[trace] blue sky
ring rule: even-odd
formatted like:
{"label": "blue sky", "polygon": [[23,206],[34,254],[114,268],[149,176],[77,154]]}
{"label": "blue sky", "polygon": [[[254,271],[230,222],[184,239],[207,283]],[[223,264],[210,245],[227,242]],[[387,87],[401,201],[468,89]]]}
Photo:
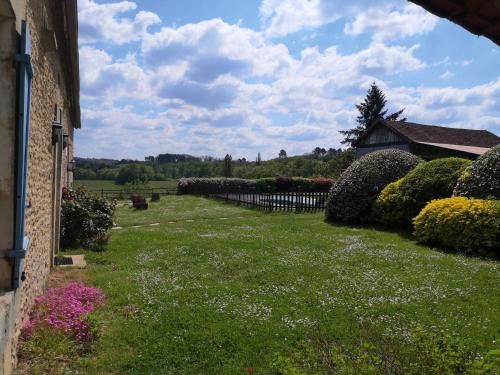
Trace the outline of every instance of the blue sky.
{"label": "blue sky", "polygon": [[184,153],[222,157],[228,152],[236,158],[254,159],[259,151],[266,158],[276,157],[281,148],[292,154],[302,154],[316,147],[340,147],[339,130],[353,127],[356,115],[355,104],[362,100],[371,82],[376,81],[386,94],[391,111],[404,108],[409,121],[458,127],[486,129],[500,135],[500,48],[488,39],[475,36],[451,22],[436,17],[406,0],[244,0],[145,0],[129,1],[79,0],[82,127],[76,134],[76,155],[83,157],[128,158],[140,159],[161,153]]}

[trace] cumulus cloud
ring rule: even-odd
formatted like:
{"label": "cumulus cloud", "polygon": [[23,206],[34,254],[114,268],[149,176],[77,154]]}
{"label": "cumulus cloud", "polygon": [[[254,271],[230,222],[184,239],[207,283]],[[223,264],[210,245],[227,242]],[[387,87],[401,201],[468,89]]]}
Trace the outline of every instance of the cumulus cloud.
{"label": "cumulus cloud", "polygon": [[[403,1],[393,0],[358,0],[354,1],[334,0],[262,0],[260,7],[260,16],[263,24],[265,35],[269,37],[281,37],[308,28],[316,28],[343,19],[348,19],[344,30],[347,34],[358,35],[367,32],[373,32],[374,39],[379,41],[391,38],[423,34],[433,30],[438,19],[422,8],[412,4],[405,5]],[[352,17],[355,21],[348,21]]]}
{"label": "cumulus cloud", "polygon": [[[371,12],[368,5],[374,1],[360,0],[355,6],[366,6],[361,13],[352,13],[353,5],[349,2],[310,0],[263,0],[260,11],[268,26],[264,32],[214,19],[173,27],[162,27],[154,31],[148,27],[161,21],[152,13],[141,13],[133,2],[97,3],[93,0],[82,0],[80,4],[84,31],[82,37],[85,42],[80,51],[83,118],[83,129],[76,144],[78,155],[86,156],[127,157],[141,158],[146,153],[176,152],[222,156],[230,152],[235,157],[250,157],[260,151],[264,157],[275,156],[276,150],[284,148],[291,154],[307,152],[316,146],[339,147],[339,129],[351,127],[355,121],[356,111],[354,104],[362,100],[371,82],[376,81],[387,95],[392,110],[407,108],[405,113],[412,121],[465,127],[499,129],[500,79],[470,88],[405,87],[398,84],[398,77],[442,66],[458,68],[467,63],[455,62],[448,58],[436,63],[426,63],[416,55],[420,44],[398,45],[387,40],[396,38],[392,31],[384,31],[378,20],[363,19],[363,12]],[[319,24],[351,14],[352,20],[346,27],[346,31],[355,35],[366,33],[373,35],[372,42],[349,53],[337,46],[306,48],[293,55],[285,44],[276,42],[268,37]],[[395,11],[393,1],[382,1],[382,12],[393,12],[392,28],[402,36],[417,35],[411,26],[405,29],[405,17],[428,17],[410,5]],[[290,24],[284,22],[295,6],[315,8],[303,10],[303,17]],[[121,59],[113,56],[115,48],[108,48],[108,44],[120,44]],[[424,28],[431,30],[431,20]]]}
{"label": "cumulus cloud", "polygon": [[377,8],[373,8],[358,14],[353,22],[346,23],[344,30],[346,34],[355,36],[361,34],[370,33],[375,41],[379,41],[402,38],[417,35],[425,34],[433,30],[438,22],[438,18],[415,4],[407,4],[403,10],[395,10],[388,12],[383,9]]}
{"label": "cumulus cloud", "polygon": [[160,17],[154,13],[142,11],[138,12],[133,18],[124,16],[124,14],[128,14],[137,9],[136,3],[128,1],[100,4],[92,0],[80,0],[78,12],[79,20],[79,42],[85,44],[96,42],[109,42],[117,44],[124,44],[133,41],[140,40],[147,32],[149,27],[153,25],[161,22]]}

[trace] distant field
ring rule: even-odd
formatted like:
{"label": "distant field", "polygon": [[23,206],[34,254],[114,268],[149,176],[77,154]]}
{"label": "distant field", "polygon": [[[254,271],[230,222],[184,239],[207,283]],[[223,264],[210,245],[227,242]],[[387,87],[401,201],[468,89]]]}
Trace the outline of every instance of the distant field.
{"label": "distant field", "polygon": [[[113,189],[122,189],[124,186],[116,184],[114,181],[102,180],[74,180],[74,187],[76,188],[80,186],[86,186],[90,190]],[[150,181],[148,184],[149,187],[154,188],[171,188],[173,189],[177,187],[178,180],[169,180],[167,181]]]}

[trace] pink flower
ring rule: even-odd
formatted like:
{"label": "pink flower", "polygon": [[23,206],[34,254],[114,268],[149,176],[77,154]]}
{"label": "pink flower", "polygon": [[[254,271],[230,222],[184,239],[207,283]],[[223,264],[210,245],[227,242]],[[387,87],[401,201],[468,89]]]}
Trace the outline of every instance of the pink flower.
{"label": "pink flower", "polygon": [[80,282],[72,282],[60,288],[49,288],[46,293],[35,298],[35,305],[32,313],[24,325],[24,332],[28,337],[39,325],[44,325],[58,329],[73,335],[79,341],[84,341],[92,337],[92,328],[87,320],[87,316],[104,303],[105,295],[97,288],[87,286]]}

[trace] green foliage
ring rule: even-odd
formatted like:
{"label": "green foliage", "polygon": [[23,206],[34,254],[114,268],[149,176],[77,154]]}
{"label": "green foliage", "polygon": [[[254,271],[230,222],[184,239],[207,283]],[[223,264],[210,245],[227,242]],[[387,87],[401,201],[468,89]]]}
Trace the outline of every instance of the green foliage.
{"label": "green foliage", "polygon": [[402,195],[400,189],[401,184],[404,179],[403,178],[388,184],[379,194],[373,206],[372,214],[373,220],[389,227],[399,227],[406,226],[408,221],[408,216]]}
{"label": "green foliage", "polygon": [[184,178],[179,180],[177,192],[179,194],[205,194],[228,193],[241,193],[254,191],[255,185],[255,180],[251,180],[234,178]]}
{"label": "green foliage", "polygon": [[382,224],[389,226],[407,227],[411,226],[411,221],[421,210],[427,203],[434,199],[450,197],[453,193],[453,189],[460,175],[471,162],[466,159],[452,157],[448,158],[437,159],[424,163],[419,164],[404,177],[395,184],[389,184],[379,195],[374,205],[373,216],[376,221]]}
{"label": "green foliage", "polygon": [[468,168],[463,172],[458,181],[454,191],[454,196],[461,196],[477,198],[482,198],[495,197],[496,199],[500,199],[500,144],[499,144],[481,156]]}
{"label": "green foliage", "polygon": [[492,200],[484,200],[461,197],[455,197],[430,201],[414,220],[415,235],[419,241],[427,243],[435,243],[458,250],[483,254],[500,254],[500,201]]}
{"label": "green foliage", "polygon": [[372,215],[372,207],[378,195],[387,184],[402,177],[423,160],[416,156],[404,151],[393,149],[379,151],[368,154],[353,163],[340,177],[333,186],[328,199],[325,211],[327,220],[345,222],[367,222],[371,221]]}
{"label": "green foliage", "polygon": [[128,164],[121,167],[118,173],[116,181],[117,183],[122,185],[128,182],[138,181],[142,182],[146,182],[152,179],[154,172],[151,166],[140,164]]}
{"label": "green foliage", "polygon": [[84,168],[79,168],[77,167],[74,172],[74,178],[80,180],[93,180],[97,178],[97,173],[90,169]]}
{"label": "green foliage", "polygon": [[148,183],[136,180],[133,180],[135,181],[125,183],[122,190],[125,199],[133,195],[143,195],[145,194],[145,190],[151,189]]}
{"label": "green foliage", "polygon": [[229,178],[233,176],[233,170],[232,159],[231,155],[227,154],[224,159],[224,164],[223,173],[224,177]]}
{"label": "green foliage", "polygon": [[63,189],[63,199],[61,207],[61,247],[65,248],[84,247],[92,248],[100,246],[108,240],[107,232],[113,225],[113,215],[116,204],[89,193],[84,188],[80,188],[74,191]]}
{"label": "green foliage", "polygon": [[483,359],[460,340],[450,335],[440,335],[432,334],[418,326],[406,341],[391,340],[384,337],[372,328],[368,334],[366,330],[353,350],[336,342],[332,342],[325,338],[318,339],[314,338],[308,342],[302,344],[300,350],[287,355],[281,354],[277,355],[273,364],[278,375],[306,375],[310,374],[321,375],[333,374],[340,375],[362,375],[403,374],[410,375],[433,374],[447,375],[464,374],[472,375],[487,374],[493,375],[500,364],[500,354],[498,350],[490,350]]}

